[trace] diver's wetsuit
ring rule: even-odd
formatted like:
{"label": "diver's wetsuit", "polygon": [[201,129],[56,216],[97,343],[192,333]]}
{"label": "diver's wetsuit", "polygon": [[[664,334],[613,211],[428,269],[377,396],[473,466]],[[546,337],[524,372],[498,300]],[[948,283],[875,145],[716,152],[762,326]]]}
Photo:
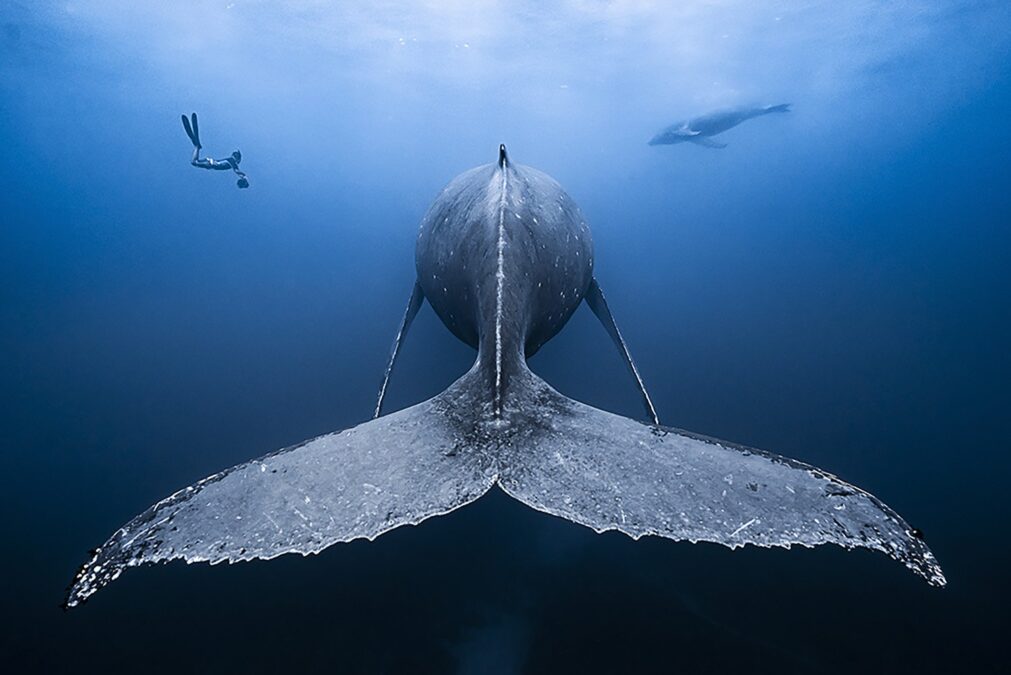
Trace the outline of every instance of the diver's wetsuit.
{"label": "diver's wetsuit", "polygon": [[200,152],[202,148],[199,137],[199,131],[196,113],[192,113],[191,118],[187,118],[184,114],[182,118],[183,126],[194,147],[193,156],[190,163],[195,167],[214,170],[232,170],[239,177],[237,183],[238,187],[246,189],[249,185],[247,175],[238,168],[241,160],[241,153],[237,150],[233,152],[231,156],[225,159],[200,158]]}

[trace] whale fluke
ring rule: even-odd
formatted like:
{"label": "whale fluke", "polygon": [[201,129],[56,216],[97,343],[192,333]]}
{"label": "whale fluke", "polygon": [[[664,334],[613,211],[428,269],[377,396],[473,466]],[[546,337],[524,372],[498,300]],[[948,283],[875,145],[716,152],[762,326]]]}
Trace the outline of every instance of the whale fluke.
{"label": "whale fluke", "polygon": [[499,485],[508,494],[535,509],[590,527],[597,532],[616,530],[636,539],[648,534],[678,541],[711,542],[734,548],[750,544],[761,547],[814,546],[831,543],[848,549],[865,548],[885,553],[937,587],[947,582],[936,560],[916,530],[876,497],[816,467],[770,453],[668,427],[648,425],[589,406],[559,394],[543,381],[531,375],[529,397],[551,413],[550,430],[528,436],[523,444],[513,444],[504,460]]}
{"label": "whale fluke", "polygon": [[472,420],[466,409],[472,395],[466,378],[430,400],[343,431],[324,435],[220,472],[179,491],[149,508],[114,533],[79,570],[64,604],[72,608],[120,576],[125,569],[149,563],[177,560],[215,563],[270,559],[286,553],[315,554],[335,543],[374,538],[401,525],[416,524],[432,516],[448,513],[479,498],[496,482],[495,468],[461,432]]}
{"label": "whale fluke", "polygon": [[935,559],[913,528],[877,498],[813,466],[772,454],[662,426],[648,425],[565,398],[525,367],[513,375],[512,394],[497,418],[486,399],[487,373],[476,366],[442,393],[425,402],[343,431],[325,435],[215,474],[162,500],[118,530],[80,569],[66,599],[66,608],[77,606],[132,566],[175,560],[216,563],[268,559],[287,553],[315,554],[336,543],[375,538],[392,529],[453,511],[479,498],[495,484],[525,505],[599,531],[616,530],[636,539],[648,535],[693,542],[707,541],[735,548],[749,544],[765,547],[814,546],[827,543],[878,550],[901,562],[936,587],[947,583]]}

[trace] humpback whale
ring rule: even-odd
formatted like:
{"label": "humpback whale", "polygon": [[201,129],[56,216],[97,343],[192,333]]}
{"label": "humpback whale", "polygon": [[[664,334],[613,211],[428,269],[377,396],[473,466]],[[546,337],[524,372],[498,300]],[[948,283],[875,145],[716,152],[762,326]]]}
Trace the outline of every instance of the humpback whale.
{"label": "humpback whale", "polygon": [[[650,535],[691,542],[713,542],[734,548],[750,544],[762,547],[814,546],[827,543],[882,551],[938,587],[947,581],[919,532],[873,495],[803,462],[662,425],[594,275],[591,233],[577,205],[551,177],[535,169],[512,163],[501,145],[497,161],[463,172],[446,186],[422,219],[416,246],[416,281],[383,378],[374,418],[353,428],[320,436],[217,473],[162,499],[116,531],[78,571],[64,604],[75,607],[133,566],[172,560],[214,563],[269,559],[288,553],[315,554],[336,543],[375,538],[392,529],[448,513],[473,501],[495,487],[534,509],[601,531],[616,530],[636,539]],[[562,395],[529,369],[526,360],[557,333],[583,301],[600,319],[628,367],[644,403],[645,422],[605,412]],[[383,401],[403,340],[419,307],[426,300],[451,332],[478,351],[473,366],[441,394],[405,409],[383,415]]]}
{"label": "humpback whale", "polygon": [[713,140],[712,137],[738,125],[749,119],[771,113],[790,111],[790,104],[780,104],[767,106],[730,108],[711,112],[701,116],[676,123],[665,128],[659,132],[649,141],[648,145],[670,145],[685,142],[689,142],[706,147],[721,149],[726,147],[725,143]]}

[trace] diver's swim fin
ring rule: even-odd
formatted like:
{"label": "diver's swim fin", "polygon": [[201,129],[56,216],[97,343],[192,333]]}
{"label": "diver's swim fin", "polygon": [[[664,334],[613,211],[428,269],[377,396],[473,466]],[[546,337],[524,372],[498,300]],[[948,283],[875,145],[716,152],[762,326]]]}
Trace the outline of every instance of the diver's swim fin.
{"label": "diver's swim fin", "polygon": [[187,135],[195,147],[197,147],[197,143],[194,138],[193,131],[189,119],[186,115],[181,115],[182,124]]}
{"label": "diver's swim fin", "polygon": [[200,149],[202,148],[199,137],[199,129],[198,129],[196,113],[192,113],[192,122],[186,115],[182,115],[181,117],[184,129],[195,148]]}
{"label": "diver's swim fin", "polygon": [[416,280],[400,326],[394,340],[389,360],[379,392],[376,406],[373,417],[375,419],[381,416],[385,396],[388,384],[405,337],[424,300],[424,294],[420,285]]}
{"label": "diver's swim fin", "polygon": [[625,342],[610,311],[603,293],[595,278],[591,278],[590,285],[584,298],[587,304],[599,320],[615,344],[622,356],[627,368],[635,381],[643,400],[644,405],[651,422],[658,425],[659,420],[653,404]]}
{"label": "diver's swim fin", "polygon": [[193,133],[194,142],[198,148],[203,146],[201,146],[197,114],[194,111],[191,115],[191,122]]}

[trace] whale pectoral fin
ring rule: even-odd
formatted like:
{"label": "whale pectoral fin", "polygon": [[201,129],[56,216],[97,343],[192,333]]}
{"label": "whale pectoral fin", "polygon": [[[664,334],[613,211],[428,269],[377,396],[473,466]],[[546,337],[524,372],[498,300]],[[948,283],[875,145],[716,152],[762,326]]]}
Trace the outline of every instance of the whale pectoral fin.
{"label": "whale pectoral fin", "polygon": [[691,138],[698,137],[701,132],[696,130],[693,130],[689,127],[685,126],[680,128],[676,131],[677,135],[687,138]]}
{"label": "whale pectoral fin", "polygon": [[499,482],[504,491],[533,508],[589,527],[598,532],[617,530],[636,539],[647,534],[678,540],[715,542],[733,548],[749,544],[765,547],[814,546],[830,542],[849,549],[858,547],[882,551],[938,587],[947,583],[939,566],[918,533],[896,513],[872,495],[810,465],[768,453],[668,428],[653,427],[572,401],[544,384],[528,397],[542,405],[550,424],[531,432],[524,443],[512,443]]}
{"label": "whale pectoral fin", "polygon": [[458,409],[452,388],[433,399],[344,431],[328,434],[215,474],[160,501],[122,527],[81,567],[68,593],[65,606],[74,607],[120,576],[125,569],[149,563],[174,560],[216,563],[268,559],[287,553],[315,554],[335,543],[374,538],[396,527],[447,513],[481,497],[497,479],[486,453],[477,452],[461,438],[451,411]]}
{"label": "whale pectoral fin", "polygon": [[416,280],[400,326],[394,340],[389,361],[383,377],[373,418],[378,418],[382,413],[382,409],[388,384],[405,337],[424,300],[424,294],[420,285]]}
{"label": "whale pectoral fin", "polygon": [[584,300],[599,320],[621,354],[626,366],[633,378],[640,393],[650,421],[654,424],[659,424],[658,417],[648,392],[608,306],[603,293],[596,279],[592,278]]}
{"label": "whale pectoral fin", "polygon": [[722,149],[727,147],[727,144],[716,141],[708,137],[695,136],[688,139],[691,142],[704,147],[716,149]]}

